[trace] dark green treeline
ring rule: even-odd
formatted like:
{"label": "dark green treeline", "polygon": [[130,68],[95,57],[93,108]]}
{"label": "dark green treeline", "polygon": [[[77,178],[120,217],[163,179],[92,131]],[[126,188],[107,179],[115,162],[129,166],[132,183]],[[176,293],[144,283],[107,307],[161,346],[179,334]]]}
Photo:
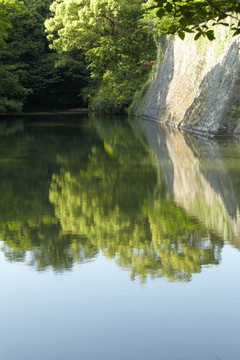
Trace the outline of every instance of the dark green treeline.
{"label": "dark green treeline", "polygon": [[0,0],[0,27],[2,32],[0,36],[0,112],[13,111],[20,111],[24,109],[57,109],[89,106],[92,110],[114,113],[125,112],[127,107],[131,104],[135,92],[140,89],[147,78],[151,67],[151,61],[156,57],[156,47],[153,38],[153,27],[148,28],[143,20],[145,1],[127,1],[91,0],[83,1],[21,0],[11,0],[7,6],[5,1]]}
{"label": "dark green treeline", "polygon": [[[50,15],[49,7],[52,0],[24,0],[21,7],[12,11],[12,14],[8,11],[6,17],[10,23],[4,43],[0,44],[0,111],[21,111],[23,106],[26,108],[62,108],[78,106],[85,106],[83,99],[79,94],[81,90],[87,83],[88,73],[83,59],[80,55],[77,62],[57,64],[59,58],[56,52],[50,50],[46,36],[44,22]],[[0,24],[2,25],[4,20],[0,17]]]}

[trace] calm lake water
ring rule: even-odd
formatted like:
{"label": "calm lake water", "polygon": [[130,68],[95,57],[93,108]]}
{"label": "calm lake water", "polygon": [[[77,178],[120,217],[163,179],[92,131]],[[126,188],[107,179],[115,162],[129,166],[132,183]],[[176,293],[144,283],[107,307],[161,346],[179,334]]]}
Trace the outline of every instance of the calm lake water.
{"label": "calm lake water", "polygon": [[240,170],[240,143],[232,140],[208,140],[163,127],[156,123],[132,118],[128,120],[117,117],[95,117],[84,115],[1,118],[0,131],[0,359],[5,360],[157,360],[240,360]]}

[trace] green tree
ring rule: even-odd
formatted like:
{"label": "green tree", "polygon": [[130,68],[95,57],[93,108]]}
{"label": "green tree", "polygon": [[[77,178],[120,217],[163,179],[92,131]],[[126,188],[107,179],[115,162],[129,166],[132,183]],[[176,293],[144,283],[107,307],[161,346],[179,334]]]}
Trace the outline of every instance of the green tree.
{"label": "green tree", "polygon": [[6,46],[6,40],[8,36],[8,32],[12,25],[10,18],[12,14],[13,14],[21,9],[22,9],[22,2],[17,0],[0,0],[0,48]]}
{"label": "green tree", "polygon": [[91,74],[91,82],[86,92],[86,96],[89,100],[92,108],[115,113],[123,111],[126,107],[130,105],[134,92],[145,82],[148,71],[144,65],[155,57],[155,46],[152,35],[149,35],[147,29],[140,21],[144,12],[142,5],[143,1],[134,0],[130,2],[126,0],[63,0],[61,1],[54,1],[50,8],[53,16],[45,23],[51,47],[61,53],[70,54],[74,52],[79,52],[83,53]]}
{"label": "green tree", "polygon": [[[229,26],[233,31],[233,36],[240,34],[240,4],[238,0],[154,0],[155,6],[152,0],[150,3],[152,7],[157,9],[157,15],[161,20],[161,30],[169,34],[178,34],[183,40],[186,32],[195,33],[195,41],[201,36],[206,36],[209,40],[213,40],[215,38],[214,33],[214,26],[218,25]],[[226,21],[227,17],[233,18],[233,22]]]}
{"label": "green tree", "polygon": [[23,101],[25,100],[29,92],[25,87],[20,84],[19,78],[18,74],[15,73],[16,67],[15,65],[8,65],[4,62],[2,57],[2,53],[7,47],[7,41],[8,37],[13,25],[12,22],[12,16],[17,13],[18,15],[23,9],[23,3],[19,1],[15,0],[0,0],[0,112],[3,112],[7,110],[21,110]]}
{"label": "green tree", "polygon": [[14,65],[6,65],[0,62],[0,112],[5,112],[9,110],[12,111],[21,111],[22,109],[23,103],[26,99],[29,93],[29,89],[28,89],[21,85],[19,77],[17,73],[15,72],[17,67]]}
{"label": "green tree", "polygon": [[[80,89],[86,85],[86,79],[87,73],[83,58],[78,56],[77,61],[75,56],[71,61],[63,60],[59,61],[59,57],[57,53],[49,49],[46,37],[44,23],[50,13],[49,8],[52,0],[23,0],[24,6],[20,12],[12,12],[8,17],[12,25],[8,32],[8,37],[6,40],[6,47],[1,50],[0,54],[2,61],[8,69],[11,68],[11,76],[15,78],[22,87],[19,92],[23,94],[19,102],[20,104],[17,109],[19,111],[24,103],[28,107],[49,108],[53,107],[55,108],[79,106],[83,105],[83,99],[79,97]],[[18,93],[11,96],[18,101]],[[1,83],[4,91],[6,82]],[[25,93],[24,89],[30,89]]]}

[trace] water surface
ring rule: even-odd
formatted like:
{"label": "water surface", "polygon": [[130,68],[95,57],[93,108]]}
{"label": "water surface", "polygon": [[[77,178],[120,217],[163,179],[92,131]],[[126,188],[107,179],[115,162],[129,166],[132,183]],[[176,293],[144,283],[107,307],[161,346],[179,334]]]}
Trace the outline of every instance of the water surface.
{"label": "water surface", "polygon": [[231,140],[213,141],[178,132],[140,119],[123,119],[111,117],[89,117],[85,115],[54,116],[1,119],[0,130],[0,271],[0,323],[1,355],[3,360],[122,359],[200,360],[240,360],[240,348],[238,338],[240,327],[240,284],[239,280],[240,266],[240,144]]}

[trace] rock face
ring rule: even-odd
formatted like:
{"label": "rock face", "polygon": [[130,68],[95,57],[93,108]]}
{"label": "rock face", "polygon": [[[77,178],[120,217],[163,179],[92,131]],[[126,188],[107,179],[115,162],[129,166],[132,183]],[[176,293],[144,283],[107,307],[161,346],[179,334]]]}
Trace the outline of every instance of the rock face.
{"label": "rock face", "polygon": [[220,25],[216,31],[216,40],[211,42],[205,38],[194,41],[192,34],[187,34],[184,42],[178,36],[170,38],[163,62],[152,85],[147,94],[147,99],[145,108],[142,114],[143,117],[152,119],[176,127],[182,128],[185,130],[213,137],[229,137],[233,136],[240,137],[240,36],[232,38],[228,28]]}

